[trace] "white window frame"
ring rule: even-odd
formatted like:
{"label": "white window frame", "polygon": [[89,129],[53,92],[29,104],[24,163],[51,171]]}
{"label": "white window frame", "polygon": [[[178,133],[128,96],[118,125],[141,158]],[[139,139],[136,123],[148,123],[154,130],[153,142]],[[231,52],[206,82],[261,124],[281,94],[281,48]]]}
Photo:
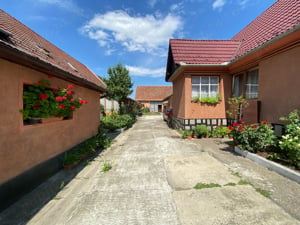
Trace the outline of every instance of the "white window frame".
{"label": "white window frame", "polygon": [[[195,97],[203,98],[204,97],[217,97],[219,93],[219,84],[220,80],[219,76],[192,76],[192,98]],[[206,86],[208,90],[209,91],[205,93],[207,94],[203,94],[203,91],[201,92],[202,91],[204,86]],[[197,83],[193,82],[193,78],[195,78],[199,79],[199,83]],[[203,80],[208,78],[208,83],[206,84],[203,83]],[[217,80],[217,82],[216,83],[212,83],[212,80],[216,78]],[[217,87],[216,88],[217,91],[212,91],[213,87]],[[197,94],[196,92],[195,94],[195,89],[197,89],[198,88]],[[194,80],[195,82],[195,79]]]}
{"label": "white window frame", "polygon": [[248,99],[254,99],[258,98],[259,86],[259,72],[258,68],[255,68],[248,71],[247,72],[246,83],[246,87],[245,98]]}

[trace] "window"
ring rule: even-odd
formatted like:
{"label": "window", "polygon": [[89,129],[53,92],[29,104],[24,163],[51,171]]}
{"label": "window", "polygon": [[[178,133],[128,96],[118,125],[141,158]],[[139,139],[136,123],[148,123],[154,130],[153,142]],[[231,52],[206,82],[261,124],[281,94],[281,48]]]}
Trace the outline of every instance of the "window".
{"label": "window", "polygon": [[255,69],[247,72],[246,89],[246,99],[251,99],[258,98],[258,69]]}
{"label": "window", "polygon": [[219,77],[217,76],[193,76],[192,79],[192,97],[197,97],[201,98],[206,97],[217,97],[219,92]]}
{"label": "window", "polygon": [[242,94],[242,74],[234,76],[233,81],[233,97],[237,97],[236,98],[241,96]]}

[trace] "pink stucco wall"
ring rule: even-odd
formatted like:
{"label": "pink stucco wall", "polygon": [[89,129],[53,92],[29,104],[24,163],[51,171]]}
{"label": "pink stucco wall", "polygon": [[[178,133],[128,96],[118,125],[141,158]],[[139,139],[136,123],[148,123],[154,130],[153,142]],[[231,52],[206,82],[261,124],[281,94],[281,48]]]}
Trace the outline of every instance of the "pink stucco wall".
{"label": "pink stucco wall", "polygon": [[[198,74],[199,76],[210,75],[219,76],[219,92],[222,98],[220,102],[216,105],[210,105],[192,102],[192,87],[191,76],[189,72],[185,72],[185,75],[180,76],[175,80],[173,82],[173,98],[174,114],[176,117],[189,119],[196,118],[201,118],[205,119],[212,118],[226,118],[226,112],[225,107],[226,103],[225,100],[230,96],[231,90],[231,76],[225,73],[219,73],[219,74],[207,72]],[[197,73],[193,73],[193,77],[197,75]],[[226,90],[226,92],[223,91]]]}
{"label": "pink stucco wall", "polygon": [[268,120],[274,123],[281,122],[283,121],[279,121],[279,117],[288,115],[289,112],[295,109],[300,109],[300,67],[299,63],[300,51],[300,46],[298,46],[276,55],[261,61],[259,65],[259,99],[261,102],[261,109],[260,120]]}
{"label": "pink stucco wall", "polygon": [[[83,106],[74,113],[73,119],[44,124],[25,126],[23,124],[22,114],[19,111],[22,107],[23,84],[36,82],[41,79],[47,79],[47,75],[25,67],[0,59],[0,94],[1,98],[0,105],[0,118],[2,118],[0,125],[0,183],[4,182],[41,163],[63,152],[96,134],[99,121],[100,110],[99,103],[99,93],[95,91],[74,84],[75,97],[79,96],[89,101],[89,103]],[[55,78],[50,79],[52,88],[65,87],[69,82]]]}

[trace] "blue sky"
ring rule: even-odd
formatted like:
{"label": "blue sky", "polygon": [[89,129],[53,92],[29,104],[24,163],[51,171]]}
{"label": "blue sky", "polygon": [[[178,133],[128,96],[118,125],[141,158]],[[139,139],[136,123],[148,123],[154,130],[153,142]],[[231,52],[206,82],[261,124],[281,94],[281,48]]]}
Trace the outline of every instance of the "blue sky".
{"label": "blue sky", "polygon": [[[204,39],[230,39],[277,0],[153,0],[30,0],[0,0],[0,8],[2,9],[55,45],[90,68],[98,75],[107,77],[107,68],[115,65],[119,62],[128,68],[134,85],[134,90],[137,85],[172,85],[164,81],[169,38]],[[131,97],[135,98],[134,93]]]}

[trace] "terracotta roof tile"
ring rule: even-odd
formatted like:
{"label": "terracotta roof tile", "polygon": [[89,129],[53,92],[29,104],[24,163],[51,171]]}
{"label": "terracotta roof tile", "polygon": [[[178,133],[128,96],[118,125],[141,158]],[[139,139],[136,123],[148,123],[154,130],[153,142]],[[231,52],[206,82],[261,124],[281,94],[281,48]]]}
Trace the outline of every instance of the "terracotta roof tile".
{"label": "terracotta roof tile", "polygon": [[170,39],[170,47],[173,55],[174,63],[178,63],[182,62],[188,64],[220,64],[230,62],[233,58],[240,44],[240,41],[230,40],[199,40],[177,39]]}
{"label": "terracotta roof tile", "polygon": [[279,35],[284,33],[300,24],[300,0],[279,0],[275,3],[247,26],[232,38],[232,40],[237,40],[242,41],[241,46],[236,56],[237,57],[241,56],[259,46],[271,40]]}
{"label": "terracotta roof tile", "polygon": [[150,101],[150,100],[155,101],[161,101],[172,94],[173,93],[173,89],[172,86],[137,86],[136,89],[136,95],[135,100],[139,101],[143,100]]}
{"label": "terracotta roof tile", "polygon": [[87,67],[42,37],[23,24],[0,9],[0,29],[11,34],[10,38],[10,42],[5,43],[31,56],[37,57],[40,60],[47,62],[60,69],[70,73],[75,76],[81,78],[85,79],[93,83],[101,86],[106,87],[105,83]]}

